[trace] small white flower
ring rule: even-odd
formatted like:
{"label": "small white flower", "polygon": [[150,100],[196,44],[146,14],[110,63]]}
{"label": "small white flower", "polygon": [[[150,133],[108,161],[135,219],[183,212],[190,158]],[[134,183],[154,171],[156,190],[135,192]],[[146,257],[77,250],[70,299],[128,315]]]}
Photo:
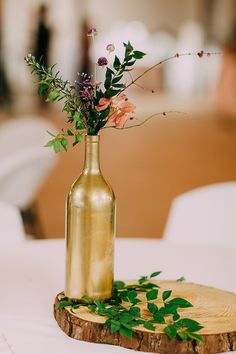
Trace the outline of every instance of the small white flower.
{"label": "small white flower", "polygon": [[110,43],[112,44],[108,44],[106,47],[106,50],[110,53],[114,51],[115,49],[115,48],[114,44]]}

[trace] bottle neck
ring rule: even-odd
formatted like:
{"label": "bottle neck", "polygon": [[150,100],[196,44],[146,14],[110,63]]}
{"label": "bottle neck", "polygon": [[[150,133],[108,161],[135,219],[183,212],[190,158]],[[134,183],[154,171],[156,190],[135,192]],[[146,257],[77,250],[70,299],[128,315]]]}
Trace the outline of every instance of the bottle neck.
{"label": "bottle neck", "polygon": [[85,140],[85,158],[84,163],[83,174],[98,174],[102,171],[100,171],[99,154],[99,145],[100,137],[97,135],[86,135]]}

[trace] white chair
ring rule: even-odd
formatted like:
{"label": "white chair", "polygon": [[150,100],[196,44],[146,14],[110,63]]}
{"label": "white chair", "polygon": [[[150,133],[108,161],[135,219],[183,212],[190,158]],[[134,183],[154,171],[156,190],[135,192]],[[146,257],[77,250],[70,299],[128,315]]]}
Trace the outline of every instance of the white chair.
{"label": "white chair", "polygon": [[173,242],[181,242],[215,244],[221,245],[228,244],[232,244],[236,245],[236,182],[232,182],[218,183],[198,188],[178,196],[174,199],[171,206],[163,236],[165,240]]}
{"label": "white chair", "polygon": [[48,139],[46,130],[55,131],[54,126],[45,119],[33,116],[21,117],[7,121],[0,125],[0,199],[19,208],[23,212],[31,208],[35,202],[38,192],[57,162],[58,156],[53,152],[51,148],[47,148],[43,147]]}
{"label": "white chair", "polygon": [[20,211],[16,207],[1,201],[0,202],[0,245],[5,244],[14,244],[14,245],[19,242],[24,242],[26,238],[25,237],[25,233],[22,219],[20,213]]}

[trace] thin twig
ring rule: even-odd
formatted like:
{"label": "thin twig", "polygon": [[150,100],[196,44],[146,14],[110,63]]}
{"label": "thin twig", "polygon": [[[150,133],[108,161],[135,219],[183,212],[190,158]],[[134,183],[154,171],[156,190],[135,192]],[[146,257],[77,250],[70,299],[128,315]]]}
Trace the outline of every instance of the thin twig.
{"label": "thin twig", "polygon": [[156,116],[163,115],[161,116],[166,116],[166,115],[175,113],[178,114],[187,114],[186,112],[176,111],[163,111],[165,112],[161,112],[153,114],[145,119],[145,120],[138,124],[131,125],[129,126],[125,126],[125,124],[129,121],[127,120],[122,127],[114,126],[116,125],[106,126],[101,129],[113,128],[117,130],[122,130],[137,127],[139,127],[143,125]]}
{"label": "thin twig", "polygon": [[153,65],[147,69],[141,74],[129,83],[121,92],[125,91],[126,89],[132,85],[143,76],[158,66],[161,65],[166,62],[175,58],[177,58],[185,56],[197,56],[200,58],[205,55],[206,56],[221,54],[223,54],[219,52],[191,52],[187,53],[178,53],[167,58],[162,60],[159,62]]}

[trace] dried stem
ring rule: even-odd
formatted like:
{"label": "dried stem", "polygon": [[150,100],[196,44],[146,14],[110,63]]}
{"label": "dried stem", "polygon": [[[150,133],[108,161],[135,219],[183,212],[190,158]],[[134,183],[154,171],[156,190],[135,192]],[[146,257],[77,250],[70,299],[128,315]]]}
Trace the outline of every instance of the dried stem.
{"label": "dried stem", "polygon": [[160,115],[165,116],[169,114],[186,114],[186,112],[176,111],[166,111],[162,112],[156,113],[148,117],[143,121],[138,124],[131,125],[129,126],[125,126],[125,124],[129,121],[127,120],[122,127],[116,126],[115,125],[107,126],[106,126],[101,129],[113,128],[117,130],[122,130],[137,127],[139,127],[143,125],[153,118]]}
{"label": "dried stem", "polygon": [[207,56],[221,54],[220,52],[204,52],[202,51],[197,53],[198,52],[180,53],[180,54],[178,53],[160,61],[147,69],[141,74],[129,83],[121,92],[125,91],[128,88],[132,85],[142,77],[150,71],[168,61],[172,60],[172,59],[181,57],[186,56],[197,56],[201,59],[204,55]]}

